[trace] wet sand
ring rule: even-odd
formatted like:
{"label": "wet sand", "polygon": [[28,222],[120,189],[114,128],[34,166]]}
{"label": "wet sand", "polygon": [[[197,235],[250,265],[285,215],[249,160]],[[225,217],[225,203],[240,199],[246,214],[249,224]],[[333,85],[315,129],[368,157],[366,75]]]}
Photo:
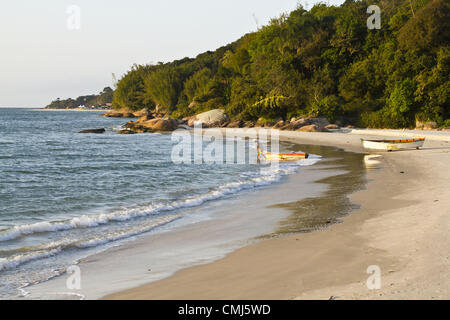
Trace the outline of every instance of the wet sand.
{"label": "wet sand", "polygon": [[[298,148],[324,156],[319,162],[299,168],[297,172],[285,176],[280,183],[275,183],[255,189],[243,190],[239,193],[192,208],[185,208],[179,211],[180,219],[107,250],[82,259],[79,264],[82,277],[81,290],[67,290],[66,286],[67,274],[24,289],[30,294],[26,298],[47,299],[70,299],[82,297],[86,299],[96,299],[110,294],[169,277],[180,270],[218,260],[235,250],[264,239],[277,237],[281,234],[325,228],[353,209],[348,203],[345,193],[359,188],[365,181],[363,171],[363,156],[359,154],[343,152],[334,147],[312,146],[300,146],[285,142],[282,147],[289,151]],[[316,200],[332,190],[339,190],[338,197],[333,202],[340,202],[339,211],[323,211],[323,215],[311,214],[311,205],[323,202]],[[335,188],[344,181],[352,181],[347,189]],[[290,210],[297,202],[304,203],[303,210]],[[314,163],[314,159],[308,159],[305,163]],[[332,201],[323,201],[324,204]]]}
{"label": "wet sand", "polygon": [[[379,160],[382,169],[368,169],[367,177],[370,181],[367,188],[350,196],[351,204],[361,206],[350,215],[341,219],[341,223],[310,233],[298,233],[259,242],[240,249],[215,262],[182,270],[172,277],[104,297],[108,299],[327,299],[331,297],[341,299],[450,299],[450,221],[450,145],[445,139],[434,140],[428,139],[422,151],[412,150],[387,153],[381,151]],[[357,134],[280,132],[281,140],[305,144],[336,146],[352,151],[362,152],[359,139],[369,137],[369,132],[361,132]],[[381,289],[369,290],[366,283],[369,276],[367,268],[374,265],[379,267],[381,272]],[[306,218],[301,214],[304,203],[283,204],[293,213],[286,219],[284,227],[296,225],[290,219]],[[332,211],[333,203],[321,204]],[[309,206],[321,206],[313,201]]]}

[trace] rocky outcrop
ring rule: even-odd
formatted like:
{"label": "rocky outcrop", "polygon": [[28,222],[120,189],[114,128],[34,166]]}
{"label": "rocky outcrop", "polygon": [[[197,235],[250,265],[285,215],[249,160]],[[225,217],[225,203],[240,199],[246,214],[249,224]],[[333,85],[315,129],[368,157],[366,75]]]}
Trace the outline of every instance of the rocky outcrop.
{"label": "rocky outcrop", "polygon": [[277,122],[273,127],[274,129],[278,129],[282,128],[285,124],[285,121],[283,120],[281,120]]}
{"label": "rocky outcrop", "polygon": [[416,129],[419,130],[434,130],[438,128],[438,124],[436,122],[432,121],[427,122],[416,120]]}
{"label": "rocky outcrop", "polygon": [[[277,122],[273,127],[275,129],[294,131],[300,131],[317,130],[314,132],[321,132],[328,131],[327,126],[329,126],[329,129],[340,129],[337,125],[330,124],[326,118],[317,118],[303,117],[301,118],[292,118],[291,120],[281,121]],[[303,130],[298,130],[304,127],[308,127]]]}
{"label": "rocky outcrop", "polygon": [[133,112],[134,117],[140,118],[141,117],[145,116],[149,117],[147,116],[152,116],[151,112],[146,108],[140,110],[139,111]]}
{"label": "rocky outcrop", "polygon": [[136,134],[137,132],[127,129],[121,129],[123,130],[118,130],[117,133],[120,134]]}
{"label": "rocky outcrop", "polygon": [[142,123],[140,122],[145,122],[150,120],[155,119],[154,115],[150,113],[145,114],[141,115],[137,121],[137,122]]}
{"label": "rocky outcrop", "polygon": [[310,118],[300,118],[298,119],[291,119],[291,121],[290,122],[285,124],[281,129],[282,130],[289,130],[294,131],[299,129],[302,127],[307,126],[313,124],[313,120]]}
{"label": "rocky outcrop", "polygon": [[424,125],[423,129],[426,130],[434,130],[438,128],[438,124],[436,122],[432,121],[428,122],[427,121]]}
{"label": "rocky outcrop", "polygon": [[323,127],[319,125],[313,124],[309,125],[303,126],[302,127],[296,130],[296,131],[307,132],[327,132],[328,130]]}
{"label": "rocky outcrop", "polygon": [[168,118],[170,119],[154,119],[146,121],[140,123],[141,126],[147,129],[154,131],[172,131],[177,129],[178,127],[178,123],[176,120],[172,119]]}
{"label": "rocky outcrop", "polygon": [[320,127],[325,127],[329,125],[330,125],[330,123],[326,118],[322,117],[318,117],[316,118],[312,118],[313,123],[319,126]]}
{"label": "rocky outcrop", "polygon": [[124,126],[125,130],[121,130],[117,133],[125,134],[129,134],[131,132],[124,132],[126,131],[130,131],[133,133],[158,132],[170,132],[175,130],[179,127],[179,123],[175,120],[170,118],[158,118],[147,120],[147,116],[143,116],[136,121],[131,121],[127,122]]}
{"label": "rocky outcrop", "polygon": [[101,116],[119,118],[135,118],[136,116],[131,112],[125,111],[111,110],[101,115]]}
{"label": "rocky outcrop", "polygon": [[[326,118],[321,117],[317,118],[306,117],[294,118],[290,120],[285,120],[279,119],[274,121],[261,118],[256,122],[237,120],[230,120],[223,109],[218,109],[212,110],[178,120],[171,119],[166,115],[144,109],[143,109],[131,115],[140,117],[135,121],[129,121],[124,126],[124,130],[120,130],[118,133],[123,134],[153,132],[171,132],[181,127],[192,128],[196,122],[200,122],[203,128],[210,128],[214,127],[223,128],[249,128],[260,127],[294,131],[313,132],[326,132],[330,130],[335,130],[340,128],[338,125],[329,123]],[[117,111],[111,111],[105,116],[120,117],[130,116],[130,113]]]}
{"label": "rocky outcrop", "polygon": [[228,117],[223,109],[215,109],[202,113],[201,113],[187,119],[187,123],[190,127],[194,126],[195,122],[200,122],[205,127],[218,127],[225,123],[229,121],[229,117]]}
{"label": "rocky outcrop", "polygon": [[325,129],[330,130],[336,130],[341,128],[337,125],[335,124],[330,124],[326,126],[325,125]]}
{"label": "rocky outcrop", "polygon": [[105,133],[106,130],[103,128],[99,129],[92,129],[82,130],[77,133],[81,133],[86,134],[90,133],[97,134],[101,134]]}

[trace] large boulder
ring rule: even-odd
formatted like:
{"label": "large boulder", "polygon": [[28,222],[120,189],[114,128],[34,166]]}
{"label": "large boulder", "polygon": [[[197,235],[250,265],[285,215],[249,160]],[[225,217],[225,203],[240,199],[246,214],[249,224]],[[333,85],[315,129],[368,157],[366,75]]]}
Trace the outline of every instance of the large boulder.
{"label": "large boulder", "polygon": [[430,121],[425,123],[423,129],[426,130],[433,130],[438,128],[438,124],[437,123],[433,121]]}
{"label": "large boulder", "polygon": [[178,123],[176,120],[172,119],[168,118],[170,119],[154,119],[146,121],[140,122],[139,125],[140,126],[151,131],[173,131],[177,129],[178,127]]}
{"label": "large boulder", "polygon": [[92,129],[82,130],[77,133],[89,134],[87,133],[101,134],[105,133],[105,129],[103,128],[99,129]]}
{"label": "large boulder", "polygon": [[296,130],[296,131],[305,132],[324,132],[328,131],[328,130],[321,126],[315,124],[311,124],[311,125],[302,126],[302,127]]}
{"label": "large boulder", "polygon": [[293,128],[293,130],[296,130],[302,127],[307,126],[313,124],[313,120],[310,118],[300,118],[295,121],[290,123]]}
{"label": "large boulder", "polygon": [[154,119],[154,118],[153,114],[149,113],[145,114],[143,114],[138,118],[137,122],[140,123],[148,121]]}
{"label": "large boulder", "polygon": [[336,130],[341,128],[337,125],[335,124],[330,124],[326,126],[325,125],[325,129],[330,130]]}
{"label": "large boulder", "polygon": [[324,117],[318,117],[316,118],[312,118],[312,123],[313,123],[320,127],[325,127],[330,124],[328,120]]}
{"label": "large boulder", "polygon": [[196,116],[190,116],[192,117],[182,118],[186,120],[187,120],[187,125],[191,127],[193,127],[195,123],[196,120],[197,122],[197,120]]}
{"label": "large boulder", "polygon": [[283,130],[287,130],[294,131],[304,126],[310,125],[313,123],[311,119],[309,118],[301,118],[297,119],[292,119],[295,121],[289,121],[291,122],[286,121],[284,125],[279,129]]}
{"label": "large boulder", "polygon": [[101,115],[107,117],[124,118],[135,118],[136,116],[131,112],[125,111],[111,110]]}
{"label": "large boulder", "polygon": [[295,131],[303,127],[308,126],[308,128],[304,130],[308,130],[313,127],[310,125],[314,125],[322,131],[326,126],[330,125],[330,124],[327,119],[322,117],[314,118],[304,117],[306,118],[292,118],[291,121],[285,121],[283,125],[279,124],[277,124],[277,128],[278,128],[282,130],[286,130]]}
{"label": "large boulder", "polygon": [[278,129],[282,128],[285,124],[285,121],[281,120],[277,122],[273,127],[273,129]]}
{"label": "large boulder", "polygon": [[197,115],[190,118],[189,117],[188,124],[190,126],[194,126],[195,122],[200,122],[204,126],[209,127],[213,127],[222,125],[224,123],[229,121],[228,117],[223,109],[215,109],[203,113],[197,114]]}
{"label": "large boulder", "polygon": [[284,130],[294,130],[294,126],[290,124],[292,123],[291,122],[287,120],[287,121],[284,122],[282,126],[277,129]]}
{"label": "large boulder", "polygon": [[123,132],[117,132],[123,134],[129,134],[125,130],[131,131],[134,133],[157,132],[168,132],[176,130],[180,126],[177,120],[169,118],[159,118],[147,120],[143,117],[135,121],[129,121],[123,126],[124,130]]}
{"label": "large boulder", "polygon": [[144,108],[138,111],[134,112],[133,111],[133,116],[139,118],[145,116],[147,116],[151,115],[150,111],[146,108]]}

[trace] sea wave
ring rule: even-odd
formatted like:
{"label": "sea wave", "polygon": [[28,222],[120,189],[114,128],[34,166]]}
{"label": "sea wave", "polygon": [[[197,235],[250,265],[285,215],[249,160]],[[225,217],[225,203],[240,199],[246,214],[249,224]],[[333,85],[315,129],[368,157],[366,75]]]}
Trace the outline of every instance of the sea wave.
{"label": "sea wave", "polygon": [[178,219],[182,216],[180,215],[167,217],[167,216],[156,219],[151,222],[139,227],[124,231],[108,234],[103,236],[93,237],[89,239],[77,240],[68,240],[56,241],[34,247],[28,247],[26,253],[14,254],[7,258],[0,258],[0,272],[6,270],[13,269],[25,263],[32,261],[50,257],[58,254],[68,249],[75,248],[81,249],[99,246],[107,243],[124,239],[144,233]]}
{"label": "sea wave", "polygon": [[207,193],[193,197],[167,203],[155,203],[150,205],[133,208],[124,209],[109,213],[104,213],[97,215],[84,215],[64,221],[42,222],[15,226],[0,232],[0,242],[13,240],[25,236],[40,233],[56,232],[82,228],[92,228],[115,222],[121,222],[141,217],[153,215],[178,209],[194,207],[201,205],[205,202],[215,200],[246,190],[271,184],[280,181],[282,177],[296,172],[300,167],[313,165],[321,159],[317,156],[313,156],[308,159],[303,159],[296,162],[288,163],[280,163],[279,167],[274,168],[270,167],[265,167],[258,173],[251,174],[244,179],[238,181],[225,184]]}
{"label": "sea wave", "polygon": [[55,255],[61,251],[61,248],[57,248],[53,250],[45,250],[23,254],[12,256],[14,257],[6,258],[0,258],[0,271],[15,268],[21,264],[35,260],[46,258]]}

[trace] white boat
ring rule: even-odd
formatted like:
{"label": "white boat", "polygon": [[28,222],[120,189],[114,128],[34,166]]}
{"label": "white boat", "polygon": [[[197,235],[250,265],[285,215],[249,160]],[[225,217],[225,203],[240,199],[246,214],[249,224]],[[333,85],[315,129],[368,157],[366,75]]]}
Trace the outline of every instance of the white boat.
{"label": "white boat", "polygon": [[368,149],[379,150],[383,150],[390,151],[404,149],[414,149],[412,148],[418,149],[422,147],[426,138],[416,138],[414,139],[407,139],[385,140],[371,140],[361,139],[362,144],[364,148]]}

